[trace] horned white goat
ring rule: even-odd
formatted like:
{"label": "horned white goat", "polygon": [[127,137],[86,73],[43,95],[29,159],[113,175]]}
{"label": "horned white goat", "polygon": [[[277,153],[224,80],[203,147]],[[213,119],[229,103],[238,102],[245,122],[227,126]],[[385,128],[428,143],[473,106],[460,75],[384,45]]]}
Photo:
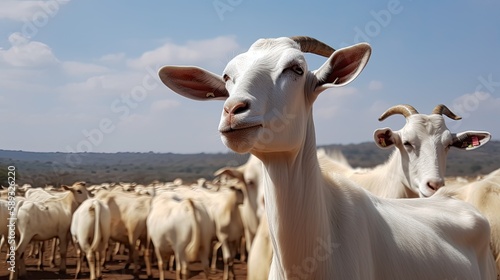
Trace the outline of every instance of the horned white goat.
{"label": "horned white goat", "polygon": [[[397,105],[390,108],[383,113],[379,119],[381,121],[392,115],[403,115],[407,122],[401,130],[394,131],[389,128],[377,129],[374,133],[374,138],[377,145],[382,148],[396,147],[387,162],[365,172],[356,172],[350,171],[346,168],[342,169],[344,165],[330,160],[323,154],[319,156],[326,169],[334,170],[343,174],[379,197],[390,198],[404,198],[427,197],[432,195],[442,187],[442,194],[451,194],[456,198],[469,202],[481,211],[489,221],[491,229],[491,243],[498,270],[500,270],[500,220],[496,214],[498,210],[496,205],[500,205],[500,186],[495,186],[492,179],[462,185],[461,187],[445,186],[446,157],[450,148],[454,147],[465,151],[469,151],[481,147],[489,141],[491,137],[490,133],[485,131],[466,131],[458,133],[452,133],[446,126],[443,115],[455,120],[461,119],[444,105],[440,104],[435,107],[430,115],[420,114],[412,105]],[[490,179],[495,177],[491,174]]]}
{"label": "horned white goat", "polygon": [[389,128],[377,129],[374,133],[374,138],[377,145],[382,148],[396,148],[386,163],[369,172],[355,173],[348,177],[379,196],[390,198],[417,197],[429,197],[445,184],[446,159],[448,151],[453,147],[466,151],[473,150],[482,146],[490,140],[491,134],[485,131],[466,131],[454,134],[447,128],[443,115],[455,120],[461,119],[444,105],[440,104],[435,107],[430,115],[420,114],[412,105],[397,105],[390,108],[383,113],[379,119],[381,121],[392,115],[400,114],[405,117],[406,123],[402,129],[395,131]]}
{"label": "horned white goat", "polygon": [[428,197],[432,195],[445,184],[446,161],[449,150],[453,147],[466,151],[472,150],[481,147],[489,141],[491,137],[490,133],[485,131],[466,131],[459,133],[453,133],[447,128],[442,114],[456,120],[461,118],[452,112],[444,104],[436,105],[431,115],[419,114],[415,108],[410,105],[397,105],[390,108],[379,117],[381,121],[390,116],[396,114],[405,115],[406,123],[402,129],[395,131],[389,128],[377,129],[374,133],[375,142],[382,149],[396,147],[386,162],[371,169],[355,170],[348,163],[340,162],[322,152],[317,154],[322,165],[333,172],[342,174],[366,189],[380,197],[387,198],[405,198]]}
{"label": "horned white goat", "polygon": [[[496,273],[488,242],[490,230],[487,220],[471,205],[461,201],[444,197],[407,200],[390,200],[378,198],[345,178],[322,172],[316,154],[315,134],[312,113],[312,105],[317,96],[328,88],[346,85],[357,77],[368,61],[371,51],[369,44],[362,43],[335,51],[318,40],[303,38],[261,39],[254,43],[247,52],[239,55],[229,62],[222,77],[197,67],[165,66],[159,72],[161,80],[170,88],[181,95],[197,100],[225,99],[219,128],[224,144],[235,152],[242,153],[249,152],[261,159],[265,167],[264,178],[266,210],[274,254],[269,279],[290,279],[299,277],[313,279],[442,279],[459,277],[465,279],[496,279]],[[303,52],[313,52],[329,58],[317,71],[308,71]]]}

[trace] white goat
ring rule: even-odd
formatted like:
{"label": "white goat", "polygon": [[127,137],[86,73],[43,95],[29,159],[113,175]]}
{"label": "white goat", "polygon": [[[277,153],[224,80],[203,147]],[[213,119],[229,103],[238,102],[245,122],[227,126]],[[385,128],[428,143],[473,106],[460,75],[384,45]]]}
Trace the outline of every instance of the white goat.
{"label": "white goat", "polygon": [[[9,240],[9,231],[14,230],[15,230],[15,228],[11,226],[9,227],[11,215],[9,213],[14,211],[13,207],[14,207],[16,203],[12,198],[9,202],[9,200],[0,199],[0,251],[2,250],[3,244]],[[9,252],[10,244],[8,244],[7,247],[7,252]],[[9,208],[11,208],[10,212],[9,209]],[[14,218],[14,216],[11,217]]]}
{"label": "white goat", "polygon": [[396,147],[386,163],[364,172],[356,172],[341,170],[343,164],[337,164],[323,155],[318,155],[326,170],[334,170],[343,174],[379,197],[390,198],[404,198],[427,197],[432,195],[441,188],[445,189],[441,193],[453,194],[453,197],[469,202],[481,211],[489,221],[491,229],[491,242],[498,269],[500,271],[500,225],[499,216],[495,214],[498,210],[496,205],[500,205],[500,186],[495,186],[490,179],[485,181],[475,182],[459,187],[445,186],[446,157],[449,149],[453,147],[468,151],[481,147],[489,141],[491,137],[490,133],[485,131],[465,131],[454,135],[446,126],[443,115],[455,120],[461,119],[444,105],[440,104],[435,107],[430,115],[419,114],[415,108],[410,105],[397,105],[390,108],[379,117],[380,122],[391,115],[400,114],[406,118],[406,125],[396,132],[388,128],[377,129],[374,133],[374,138],[377,145],[382,148]]}
{"label": "white goat", "polygon": [[[65,196],[67,192],[65,192],[63,187],[62,189],[63,191],[51,191],[47,187],[43,188],[26,188],[25,199],[29,201],[41,202],[45,202],[47,199],[60,198]],[[38,262],[37,267],[39,270],[43,270],[43,264],[44,254],[46,249],[45,242],[49,242],[52,241],[50,254],[49,261],[49,267],[55,267],[56,249],[58,242],[58,238],[53,238],[52,240],[42,241],[38,243],[33,243],[29,255],[31,255],[31,251],[37,251],[36,248],[38,248]],[[86,183],[82,181],[73,183],[72,188],[74,189],[73,193],[76,201],[79,205],[89,197],[89,191],[86,187]]]}
{"label": "white goat", "polygon": [[256,280],[267,279],[269,276],[273,252],[272,250],[272,246],[269,234],[269,228],[267,218],[264,212],[262,217],[255,236],[254,241],[250,250],[247,265],[247,280]]}
{"label": "white goat", "polygon": [[[200,68],[172,66],[163,67],[159,73],[161,79],[167,86],[183,96],[200,100],[225,99],[219,128],[224,144],[234,151],[240,153],[249,152],[261,159],[265,167],[264,179],[266,210],[274,252],[269,279],[290,279],[299,277],[313,279],[442,279],[459,277],[465,279],[496,279],[496,273],[488,242],[490,230],[487,220],[471,205],[461,201],[444,197],[407,200],[389,200],[378,198],[344,178],[321,171],[316,154],[315,132],[312,116],[312,105],[318,94],[330,87],[342,86],[354,80],[367,63],[371,50],[370,45],[362,43],[335,51],[316,39],[296,38],[261,39],[254,43],[247,52],[239,55],[229,62],[222,77]],[[302,51],[329,56],[328,60],[316,71],[309,71]]]}
{"label": "white goat", "polygon": [[498,275],[496,279],[500,279],[500,196],[500,168],[481,179],[458,187],[444,187],[439,190],[438,194],[444,194],[449,195],[467,202],[475,206],[489,221],[491,229],[491,239],[490,244],[495,261]]}
{"label": "white goat", "polygon": [[[199,222],[201,216],[195,207],[193,201],[189,199],[183,200],[177,199],[170,194],[165,192],[153,198],[150,212],[147,219],[148,237],[148,251],[150,242],[152,242],[158,261],[159,276],[160,280],[165,280],[163,261],[175,253],[176,265],[176,279],[186,279],[188,275],[188,263],[203,258],[205,271],[208,274],[208,246],[204,251],[204,256],[198,257],[201,240],[201,236]],[[148,267],[148,276],[151,276],[150,267]],[[209,236],[208,245],[210,244],[211,238]],[[146,255],[149,259],[149,252]],[[150,263],[149,260],[145,263]]]}
{"label": "white goat", "polygon": [[19,269],[9,275],[11,280],[18,276],[24,276],[26,272],[24,264],[24,252],[27,246],[30,241],[43,241],[57,237],[59,238],[60,252],[61,258],[59,272],[65,275],[66,271],[66,256],[70,230],[72,215],[81,202],[77,200],[79,194],[84,193],[88,194],[84,184],[77,183],[71,187],[63,186],[67,191],[61,196],[56,196],[46,199],[42,202],[25,200],[18,203],[17,208],[17,226],[19,233],[19,241],[16,245],[16,265]]}
{"label": "white goat", "polygon": [[318,153],[318,158],[325,169],[341,174],[380,197],[387,198],[406,198],[429,197],[445,184],[446,158],[449,150],[452,146],[467,151],[481,147],[488,142],[491,136],[487,131],[467,131],[456,134],[450,132],[446,126],[439,110],[445,110],[450,117],[458,119],[459,117],[455,115],[444,105],[437,105],[432,115],[419,114],[411,105],[399,105],[392,107],[383,114],[383,118],[393,114],[406,114],[406,124],[400,131],[393,131],[389,128],[377,129],[374,134],[376,144],[382,148],[397,147],[386,162],[371,169],[356,170],[348,165],[330,157],[324,153]]}
{"label": "white goat", "polygon": [[123,244],[129,249],[129,257],[124,269],[128,269],[131,263],[134,263],[133,274],[135,279],[139,279],[139,264],[138,253],[136,249],[138,239],[142,245],[146,244],[147,236],[146,220],[150,210],[151,196],[141,196],[128,193],[124,193],[120,191],[108,191],[102,190],[97,193],[95,197],[103,202],[109,208],[111,215],[111,220],[110,239]]}
{"label": "white goat", "polygon": [[[213,238],[217,240],[216,244],[213,248],[212,264],[211,267],[215,271],[217,258],[217,250],[221,248],[223,257],[224,267],[223,279],[229,279],[231,273],[234,277],[233,264],[233,260],[236,253],[237,245],[244,233],[244,231],[239,210],[239,205],[243,204],[244,194],[240,189],[223,187],[216,191],[212,191],[202,188],[176,188],[175,192],[185,199],[187,198],[191,199],[196,203],[200,203],[205,208],[209,218],[215,228]],[[204,234],[210,234],[211,230],[207,230]]]}
{"label": "white goat", "polygon": [[[261,181],[262,167],[261,161],[253,155],[251,155],[245,164],[235,168],[229,167],[221,168],[214,173],[215,176],[220,176],[224,174],[238,179],[242,185],[241,190],[243,191],[244,197],[243,204],[239,206],[239,209],[244,228],[246,248],[247,252],[250,252],[251,246],[259,225],[260,217],[264,211],[263,198],[263,189]],[[240,252],[244,257],[245,253]]]}
{"label": "white goat", "polygon": [[74,242],[77,247],[77,265],[75,274],[75,278],[77,278],[81,270],[83,259],[82,250],[86,256],[89,265],[90,275],[90,279],[94,280],[102,277],[102,269],[105,259],[105,255],[108,244],[110,233],[111,214],[109,208],[102,202],[96,199],[88,199],[81,204],[74,213],[71,224],[70,231]]}
{"label": "white goat", "polygon": [[402,129],[394,131],[389,128],[377,129],[374,133],[374,138],[377,145],[382,148],[397,147],[386,163],[368,172],[353,173],[349,178],[381,197],[392,198],[415,197],[429,197],[445,184],[446,159],[449,148],[455,147],[465,151],[469,151],[480,147],[487,143],[491,137],[490,133],[483,131],[465,131],[457,134],[453,133],[447,128],[443,115],[455,120],[461,119],[444,105],[436,105],[431,115],[419,114],[415,108],[409,105],[396,105],[384,112],[379,119],[381,121],[394,114],[400,114],[405,117],[406,123]]}

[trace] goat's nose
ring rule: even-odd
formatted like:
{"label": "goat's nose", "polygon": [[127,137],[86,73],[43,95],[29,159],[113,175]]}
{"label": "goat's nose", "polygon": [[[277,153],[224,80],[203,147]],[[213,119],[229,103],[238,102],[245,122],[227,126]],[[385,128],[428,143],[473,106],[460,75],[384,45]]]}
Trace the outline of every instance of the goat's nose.
{"label": "goat's nose", "polygon": [[434,191],[436,191],[441,187],[444,185],[444,181],[441,179],[437,179],[433,180],[430,180],[427,182],[427,186]]}
{"label": "goat's nose", "polygon": [[234,115],[238,114],[243,113],[249,109],[249,105],[248,102],[244,101],[238,101],[233,103],[227,104],[224,107],[224,113],[230,115]]}

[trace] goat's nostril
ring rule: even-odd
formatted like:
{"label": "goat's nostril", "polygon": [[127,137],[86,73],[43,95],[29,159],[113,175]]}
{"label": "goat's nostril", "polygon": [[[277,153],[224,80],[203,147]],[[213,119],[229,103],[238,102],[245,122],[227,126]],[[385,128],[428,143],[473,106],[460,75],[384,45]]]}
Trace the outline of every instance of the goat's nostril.
{"label": "goat's nostril", "polygon": [[429,181],[427,184],[428,187],[433,190],[436,191],[442,186],[445,184],[441,181]]}
{"label": "goat's nostril", "polygon": [[249,106],[247,102],[239,102],[228,108],[224,107],[224,111],[229,114],[234,115],[242,113],[248,110],[249,108]]}

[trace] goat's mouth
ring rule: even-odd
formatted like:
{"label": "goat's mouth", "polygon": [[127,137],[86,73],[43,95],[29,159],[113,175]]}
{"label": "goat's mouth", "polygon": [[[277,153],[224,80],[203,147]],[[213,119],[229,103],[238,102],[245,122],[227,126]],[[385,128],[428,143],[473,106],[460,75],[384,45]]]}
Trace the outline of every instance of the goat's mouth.
{"label": "goat's mouth", "polygon": [[425,194],[421,191],[419,189],[419,196],[422,198],[427,198],[431,196]]}
{"label": "goat's mouth", "polygon": [[427,189],[423,189],[419,188],[418,192],[420,197],[423,198],[428,198],[434,195],[435,191],[430,191]]}
{"label": "goat's mouth", "polygon": [[219,131],[222,135],[226,137],[230,137],[239,135],[247,133],[255,129],[261,128],[263,126],[260,124],[256,124],[258,125],[250,125],[243,127],[239,127],[233,128],[229,126],[230,127],[220,129]]}
{"label": "goat's mouth", "polygon": [[258,141],[259,135],[262,127],[261,123],[257,125],[240,126],[233,128],[229,126],[220,128],[219,130],[223,143],[229,148],[235,152],[240,153],[246,153],[250,151],[254,146],[256,141]]}

